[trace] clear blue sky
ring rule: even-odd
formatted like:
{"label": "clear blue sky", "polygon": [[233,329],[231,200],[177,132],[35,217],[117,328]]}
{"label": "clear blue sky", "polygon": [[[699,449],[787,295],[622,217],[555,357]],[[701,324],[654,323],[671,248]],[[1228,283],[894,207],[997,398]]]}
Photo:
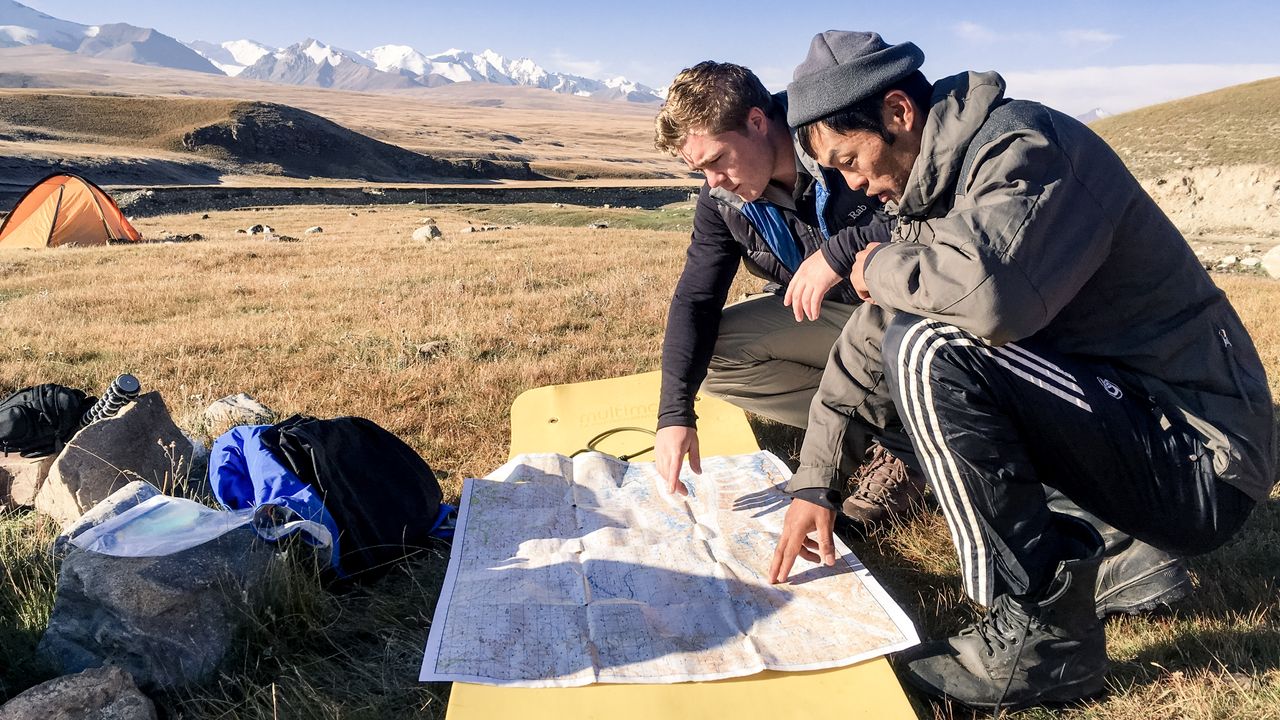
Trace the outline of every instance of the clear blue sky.
{"label": "clear blue sky", "polygon": [[178,39],[219,41],[246,38],[281,47],[309,36],[345,49],[363,50],[384,44],[406,44],[428,54],[452,47],[475,51],[491,48],[509,57],[528,56],[546,68],[598,77],[621,75],[655,87],[665,85],[677,70],[704,59],[735,61],[753,68],[773,89],[782,89],[815,33],[828,29],[878,30],[889,42],[914,41],[926,52],[925,72],[932,78],[966,69],[999,70],[1009,78],[1011,93],[1055,103],[1074,113],[1097,105],[1117,110],[1280,73],[1280,1],[1262,0],[1132,2],[1124,0],[1003,3],[964,3],[927,0],[896,5],[815,0],[784,4],[797,12],[782,11],[782,2],[621,2],[602,0],[549,3],[496,1],[479,2],[288,0],[208,0],[199,3],[162,0],[19,0],[55,17],[87,24],[122,22],[155,28]]}

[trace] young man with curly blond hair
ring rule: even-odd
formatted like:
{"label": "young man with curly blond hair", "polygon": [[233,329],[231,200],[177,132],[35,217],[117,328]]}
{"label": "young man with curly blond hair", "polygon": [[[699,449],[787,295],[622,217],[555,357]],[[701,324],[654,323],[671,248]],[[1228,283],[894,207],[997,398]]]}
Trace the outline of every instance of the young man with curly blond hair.
{"label": "young man with curly blond hair", "polygon": [[[859,299],[847,280],[824,285],[813,279],[848,273],[856,253],[872,241],[889,239],[890,227],[878,201],[848,187],[835,172],[824,170],[796,147],[786,121],[786,94],[771,95],[749,69],[729,63],[704,62],[681,72],[671,84],[666,101],[656,119],[656,147],[678,157],[706,179],[698,195],[687,261],[673,295],[663,347],[661,399],[655,453],[659,470],[673,492],[684,491],[677,478],[686,455],[694,472],[701,471],[693,399],[700,387],[749,411],[797,427],[804,426],[831,347]],[[915,507],[922,496],[923,480],[881,450],[854,496],[844,503],[845,513],[869,527]],[[761,295],[724,307],[739,264],[770,283]],[[869,436],[848,447],[843,463],[846,479],[869,449]],[[840,495],[821,492],[812,498],[835,510]],[[892,408],[884,397],[878,409]]]}

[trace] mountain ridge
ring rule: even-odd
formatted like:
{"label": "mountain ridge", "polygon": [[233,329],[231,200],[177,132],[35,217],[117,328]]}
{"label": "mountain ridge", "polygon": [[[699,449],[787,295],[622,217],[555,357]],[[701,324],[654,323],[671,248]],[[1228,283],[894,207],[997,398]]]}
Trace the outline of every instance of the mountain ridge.
{"label": "mountain ridge", "polygon": [[213,42],[199,40],[183,43],[157,29],[120,22],[90,25],[59,19],[12,0],[0,0],[0,48],[36,45],[47,45],[81,55],[183,70],[287,84],[356,91],[380,91],[438,87],[459,82],[473,82],[538,88],[566,95],[641,103],[660,103],[665,93],[621,77],[597,79],[546,70],[528,57],[510,60],[489,48],[479,53],[455,49],[429,55],[405,45],[382,45],[363,51],[345,50],[310,37],[282,49],[247,39]]}

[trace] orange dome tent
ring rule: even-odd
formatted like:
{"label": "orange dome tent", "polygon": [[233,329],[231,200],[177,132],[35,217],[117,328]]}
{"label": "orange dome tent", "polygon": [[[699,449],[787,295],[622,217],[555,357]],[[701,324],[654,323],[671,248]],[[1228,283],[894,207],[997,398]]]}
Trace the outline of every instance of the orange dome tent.
{"label": "orange dome tent", "polygon": [[43,179],[26,192],[0,227],[0,248],[34,248],[70,245],[102,245],[114,242],[139,242],[142,236],[126,219],[114,201],[97,185],[77,175],[60,173]]}

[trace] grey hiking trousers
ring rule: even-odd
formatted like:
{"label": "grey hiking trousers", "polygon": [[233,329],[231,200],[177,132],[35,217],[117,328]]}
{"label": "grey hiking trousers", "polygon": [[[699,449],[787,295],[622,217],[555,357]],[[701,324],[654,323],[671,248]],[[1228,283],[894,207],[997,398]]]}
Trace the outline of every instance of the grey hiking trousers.
{"label": "grey hiking trousers", "polygon": [[799,428],[806,428],[811,402],[817,390],[834,343],[856,306],[826,301],[816,321],[796,322],[792,309],[784,306],[780,295],[769,293],[754,296],[724,308],[714,351],[702,389],[710,395],[723,399],[750,412]]}
{"label": "grey hiking trousers", "polygon": [[893,317],[893,312],[871,303],[863,303],[856,306],[831,349],[817,391],[810,404],[804,439],[800,454],[800,466],[787,487],[788,492],[812,488],[840,490],[853,473],[874,440],[878,440],[890,453],[912,465],[914,454],[885,383],[881,347],[886,328]]}

